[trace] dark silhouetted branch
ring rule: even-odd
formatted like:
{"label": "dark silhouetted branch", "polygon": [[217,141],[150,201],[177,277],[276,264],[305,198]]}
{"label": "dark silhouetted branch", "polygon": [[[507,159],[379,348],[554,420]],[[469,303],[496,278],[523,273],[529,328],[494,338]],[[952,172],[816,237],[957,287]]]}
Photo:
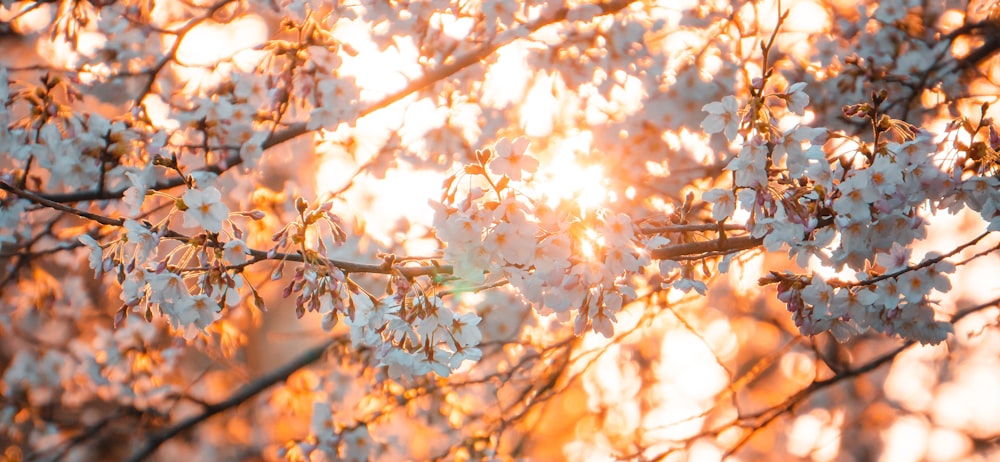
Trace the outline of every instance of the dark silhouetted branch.
{"label": "dark silhouetted branch", "polygon": [[218,403],[208,406],[200,413],[187,418],[149,437],[142,446],[126,460],[130,462],[138,462],[150,456],[165,442],[177,435],[196,426],[204,421],[217,414],[235,407],[243,403],[279,382],[283,381],[299,370],[321,359],[325,351],[336,343],[339,339],[335,339],[308,350],[294,360],[248,384],[226,399]]}

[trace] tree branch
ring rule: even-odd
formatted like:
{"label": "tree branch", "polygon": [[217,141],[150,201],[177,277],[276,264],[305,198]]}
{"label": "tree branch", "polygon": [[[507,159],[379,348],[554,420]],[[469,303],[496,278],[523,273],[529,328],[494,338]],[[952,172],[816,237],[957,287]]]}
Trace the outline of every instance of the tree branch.
{"label": "tree branch", "polygon": [[190,429],[217,414],[235,407],[255,396],[279,382],[287,379],[290,375],[322,358],[326,350],[338,342],[345,340],[342,336],[328,341],[321,345],[308,350],[298,357],[276,370],[248,384],[226,399],[218,403],[208,406],[199,414],[187,418],[168,428],[154,434],[146,440],[145,444],[125,460],[129,462],[138,462],[150,456],[165,442],[184,431]]}
{"label": "tree branch", "polygon": [[722,238],[700,242],[686,243],[665,246],[652,250],[650,254],[653,259],[667,260],[676,259],[680,257],[686,257],[714,252],[731,253],[750,249],[762,245],[764,238],[755,238],[751,236],[740,236],[736,237]]}
{"label": "tree branch", "polygon": [[78,216],[104,225],[113,226],[123,226],[125,220],[119,219],[114,219],[73,208],[39,194],[15,186],[0,180],[0,189],[11,193],[38,204],[66,213]]}
{"label": "tree branch", "polygon": [[[902,345],[887,353],[857,367],[845,370],[827,379],[815,381],[805,388],[796,393],[780,404],[750,415],[740,417],[737,422],[755,422],[751,425],[754,430],[747,434],[726,452],[726,456],[732,455],[744,445],[759,431],[780,416],[788,412],[798,404],[815,393],[845,380],[869,373],[894,360],[898,355],[917,344],[917,341],[909,340]],[[955,314],[949,321],[953,324],[971,314],[993,306],[1000,304],[1000,297],[962,310]]]}
{"label": "tree branch", "polygon": [[[406,277],[413,277],[426,275],[449,274],[453,273],[453,267],[449,265],[411,266],[396,266],[381,264],[369,264],[331,259],[320,257],[318,261],[338,268],[347,273],[363,273],[390,274],[397,272]],[[74,208],[4,182],[0,180],[0,189],[11,193],[41,205],[69,214],[93,221],[102,225],[120,227],[124,226],[124,219],[115,219]],[[306,263],[305,257],[299,253],[271,253],[261,250],[251,249],[250,254],[254,259],[241,265],[235,265],[231,267],[243,267],[268,260],[289,261]],[[191,241],[191,237],[171,231],[163,236],[186,243]],[[191,270],[209,270],[206,268],[191,268]],[[215,242],[215,248],[221,245]]]}

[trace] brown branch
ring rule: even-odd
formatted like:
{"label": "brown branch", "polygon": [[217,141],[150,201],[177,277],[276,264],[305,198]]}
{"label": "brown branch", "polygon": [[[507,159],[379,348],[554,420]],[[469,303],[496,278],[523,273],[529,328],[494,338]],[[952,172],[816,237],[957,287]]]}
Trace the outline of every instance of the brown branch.
{"label": "brown branch", "polygon": [[[407,266],[390,266],[382,264],[367,264],[331,259],[321,257],[317,259],[317,263],[334,266],[346,273],[392,274],[398,273],[405,277],[410,278],[420,276],[429,276],[453,273],[453,265]],[[289,261],[301,263],[306,263],[305,257],[299,253],[276,253],[269,258],[268,252],[257,250],[251,250],[251,254],[255,259],[247,264],[270,260]]]}
{"label": "brown branch", "polygon": [[[854,368],[845,370],[827,379],[815,381],[805,388],[796,393],[780,404],[756,413],[741,417],[734,423],[753,422],[753,430],[742,438],[732,447],[727,451],[724,458],[732,455],[744,445],[755,435],[780,416],[787,413],[797,405],[817,392],[834,385],[842,381],[869,373],[894,360],[900,354],[918,343],[913,340],[908,340],[901,346],[871,361]],[[1000,304],[1000,296],[988,301],[965,309],[955,314],[949,321],[953,324],[975,312]]]}
{"label": "brown branch", "polygon": [[751,249],[763,244],[763,238],[755,238],[751,236],[740,236],[698,242],[669,245],[652,250],[650,254],[652,258],[662,260],[667,260],[711,253],[731,253]]}
{"label": "brown branch", "polygon": [[937,263],[945,259],[955,255],[967,248],[976,244],[991,233],[991,231],[986,231],[973,239],[957,247],[951,251],[933,258],[927,259],[915,266],[908,266],[894,272],[888,273],[856,283],[857,286],[871,285],[890,278],[895,278],[905,273],[922,269]]}
{"label": "brown branch", "polygon": [[343,336],[336,339],[330,340],[319,346],[308,350],[294,360],[246,385],[228,398],[215,404],[207,406],[202,412],[187,418],[149,437],[142,446],[137,450],[126,460],[130,462],[138,462],[150,456],[165,442],[177,435],[196,426],[215,415],[235,407],[243,403],[281,381],[285,380],[294,373],[320,360],[323,356],[325,351],[339,341],[345,340]]}
{"label": "brown branch", "polygon": [[[54,462],[61,460],[75,447],[79,446],[98,435],[107,426],[114,423],[120,419],[128,417],[140,417],[144,414],[140,410],[130,407],[118,411],[85,428],[80,432],[67,441],[59,445],[42,450],[34,454],[28,454],[24,460],[44,460]],[[43,457],[49,451],[55,451],[50,457]]]}
{"label": "brown branch", "polygon": [[[408,278],[427,275],[452,274],[454,268],[449,265],[415,266],[389,266],[382,264],[368,264],[324,258],[320,257],[317,262],[337,267],[346,273],[363,273],[386,274],[398,273]],[[111,218],[74,208],[51,200],[34,193],[0,181],[0,190],[6,191],[44,206],[99,223],[103,225],[120,227],[124,225],[124,220]],[[254,259],[242,265],[233,265],[233,267],[242,267],[268,260],[289,261],[306,263],[305,257],[299,253],[275,253],[270,255],[267,251],[251,249],[250,253]],[[176,232],[170,231],[164,237],[187,243],[191,241],[191,237]],[[193,268],[189,270],[210,269],[206,268]],[[216,243],[215,248],[221,245]]]}
{"label": "brown branch", "polygon": [[[674,233],[693,232],[705,232],[718,231],[721,227],[716,223],[707,223],[705,224],[685,224],[669,225],[650,227],[640,227],[640,234],[646,234]],[[728,231],[744,231],[748,228],[744,225],[734,224],[723,224],[722,229]]]}
{"label": "brown branch", "polygon": [[73,208],[39,194],[15,186],[0,180],[0,189],[11,193],[41,205],[66,213],[72,214],[104,225],[113,226],[123,226],[125,220],[119,219],[114,219]]}

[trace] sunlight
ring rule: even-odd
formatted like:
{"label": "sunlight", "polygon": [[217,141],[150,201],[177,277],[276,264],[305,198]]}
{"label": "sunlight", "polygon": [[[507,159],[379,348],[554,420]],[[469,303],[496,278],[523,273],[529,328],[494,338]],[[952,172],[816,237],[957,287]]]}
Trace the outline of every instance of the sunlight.
{"label": "sunlight", "polygon": [[[334,211],[348,216],[352,209],[348,204],[364,204],[375,213],[365,214],[363,226],[367,234],[382,244],[404,241],[404,249],[413,254],[432,254],[436,247],[435,243],[408,234],[420,230],[422,226],[429,226],[433,219],[433,210],[427,204],[427,199],[439,196],[440,173],[399,164],[396,169],[386,172],[385,178],[376,178],[371,175],[361,175],[354,179],[352,188],[340,196],[342,200],[336,203]],[[317,170],[317,186],[320,194],[329,193],[343,186],[357,167],[349,158],[325,155]],[[379,190],[378,186],[388,181],[393,187]],[[380,193],[372,194],[376,189]]]}
{"label": "sunlight", "polygon": [[333,29],[333,36],[350,50],[346,53],[338,53],[343,62],[338,69],[338,74],[343,77],[354,77],[360,92],[361,101],[375,101],[404,88],[408,82],[423,74],[417,59],[419,52],[410,37],[394,37],[392,46],[381,49],[371,38],[372,26],[360,20],[351,20],[343,18],[338,20]]}
{"label": "sunlight", "polygon": [[555,119],[560,110],[559,101],[553,89],[556,79],[551,75],[543,71],[535,76],[533,84],[525,96],[520,108],[521,126],[527,136],[533,138],[543,138],[553,135]]}
{"label": "sunlight", "polygon": [[579,238],[579,245],[580,251],[583,257],[587,260],[593,260],[596,255],[596,243],[592,240],[588,238]]}
{"label": "sunlight", "polygon": [[482,104],[492,107],[499,108],[512,104],[524,97],[524,93],[527,86],[530,73],[526,71],[528,51],[528,46],[523,42],[515,42],[497,51],[495,61],[487,69],[483,84]]}
{"label": "sunlight", "polygon": [[[180,65],[172,65],[180,82],[186,82],[194,88],[214,86],[227,79],[234,68],[238,70],[247,70],[256,65],[264,54],[264,51],[253,50],[254,46],[263,43],[268,35],[268,26],[260,16],[249,14],[225,23],[207,21],[192,28],[184,37],[176,53]],[[174,38],[168,35],[161,44],[165,50],[173,45]]]}
{"label": "sunlight", "polygon": [[447,36],[455,40],[462,40],[466,38],[474,25],[474,21],[472,17],[458,17],[452,14],[440,13],[434,13],[431,18],[431,26],[440,30]]}
{"label": "sunlight", "polygon": [[797,417],[792,425],[787,443],[789,452],[802,458],[809,457],[816,462],[835,460],[839,454],[840,438],[844,421],[844,411],[838,409],[831,411],[824,409],[816,409]]}
{"label": "sunlight", "polygon": [[[792,31],[807,34],[814,34],[825,31],[830,27],[830,15],[825,6],[815,1],[809,0],[800,0],[783,5],[789,15],[785,23]],[[804,43],[800,39],[795,46],[800,46]]]}
{"label": "sunlight", "polygon": [[547,205],[554,208],[564,201],[571,201],[577,205],[584,214],[610,201],[610,196],[606,186],[607,182],[602,167],[597,164],[585,165],[580,158],[590,152],[591,134],[588,132],[581,132],[577,136],[563,140],[554,148],[555,154],[549,161],[543,161],[530,187],[543,196]]}

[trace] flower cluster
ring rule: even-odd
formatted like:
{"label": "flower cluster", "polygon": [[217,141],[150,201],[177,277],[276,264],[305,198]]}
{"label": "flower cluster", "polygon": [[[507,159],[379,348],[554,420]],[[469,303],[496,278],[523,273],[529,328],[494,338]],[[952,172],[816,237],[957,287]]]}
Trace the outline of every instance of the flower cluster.
{"label": "flower cluster", "polygon": [[554,209],[519,192],[515,182],[530,185],[531,178],[523,175],[537,169],[538,161],[528,153],[527,139],[500,140],[495,148],[477,152],[477,161],[464,167],[463,174],[473,176],[483,184],[471,186],[460,200],[456,177],[452,176],[447,182],[443,202],[431,202],[436,211],[434,222],[437,235],[446,244],[445,257],[456,264],[455,274],[470,283],[487,285],[502,281],[510,284],[528,305],[541,314],[555,314],[563,320],[573,317],[576,333],[594,330],[609,338],[613,332],[613,323],[624,302],[636,298],[636,293],[625,281],[649,262],[647,248],[641,245],[643,238],[627,215],[601,210],[589,217]]}
{"label": "flower cluster", "polygon": [[[162,456],[226,461],[264,452],[291,460],[500,460],[547,437],[530,424],[550,407],[574,413],[558,396],[581,385],[589,413],[568,436],[573,455],[658,460],[680,451],[736,452],[729,430],[747,430],[744,398],[731,413],[727,396],[754,398],[756,383],[796,383],[798,364],[826,361],[836,380],[861,378],[866,366],[799,350],[798,337],[829,333],[841,342],[864,339],[967,347],[953,321],[997,301],[945,318],[970,267],[996,255],[994,232],[1000,230],[1000,139],[989,79],[1000,7],[946,1],[800,2],[772,16],[767,2],[519,2],[512,0],[412,2],[223,1],[219,2],[4,2],[0,8],[0,373],[0,434],[5,456],[27,459],[91,459],[111,448],[144,459],[162,445]],[[942,216],[982,233],[945,246],[931,239]],[[746,279],[774,288],[745,311],[724,298],[756,293]],[[785,341],[778,369],[741,363]],[[817,386],[789,396],[797,407]],[[297,357],[303,341],[321,344]],[[756,380],[773,369],[783,380]]]}
{"label": "flower cluster", "polygon": [[[798,126],[783,132],[777,129],[774,118],[750,115],[749,106],[765,104],[766,96],[742,109],[730,99],[704,106],[709,114],[702,125],[711,133],[722,131],[733,141],[738,127],[743,127],[742,149],[725,168],[734,172],[733,188],[708,191],[701,198],[712,204],[713,218],[719,222],[735,218],[736,205],[750,216],[747,225],[752,235],[762,239],[764,248],[774,251],[784,247],[800,266],[807,266],[811,258],[840,270],[849,269],[856,278],[844,281],[774,272],[761,280],[761,284],[778,284],[778,298],[786,303],[802,333],[809,336],[830,330],[842,342],[869,329],[926,343],[940,343],[951,330],[950,324],[936,319],[932,289],[944,294],[951,286],[946,274],[954,272],[954,265],[931,255],[918,265],[909,264],[910,244],[926,236],[926,213],[938,209],[955,209],[963,204],[944,201],[940,197],[959,197],[993,226],[997,215],[991,205],[997,193],[995,177],[979,174],[963,177],[960,162],[950,175],[935,163],[939,147],[927,132],[915,131],[911,125],[880,112],[880,106],[887,96],[884,91],[872,94],[872,102],[843,107],[846,116],[869,120],[876,140],[872,146],[861,143],[858,150],[832,156],[823,149],[824,130]],[[793,84],[788,91],[771,96],[789,101],[789,110],[800,112],[808,97],[801,94],[803,85]]]}

